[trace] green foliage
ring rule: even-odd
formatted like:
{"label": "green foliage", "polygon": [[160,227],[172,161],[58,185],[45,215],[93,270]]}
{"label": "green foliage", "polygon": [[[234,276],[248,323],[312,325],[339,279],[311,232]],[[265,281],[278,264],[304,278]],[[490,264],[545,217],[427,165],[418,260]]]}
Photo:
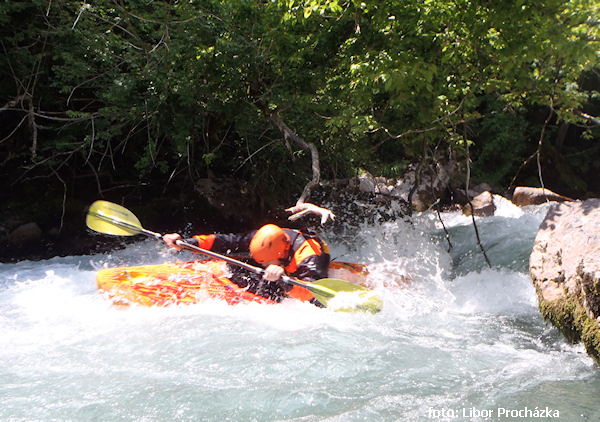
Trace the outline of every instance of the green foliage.
{"label": "green foliage", "polygon": [[[273,193],[298,193],[310,178],[310,156],[295,145],[290,154],[280,132],[267,121],[267,114],[275,112],[301,137],[319,148],[323,178],[350,177],[362,168],[391,176],[401,172],[407,162],[430,154],[441,145],[461,150],[464,146],[463,128],[469,128],[476,176],[505,184],[537,140],[532,134],[539,123],[528,121],[523,109],[552,106],[561,120],[589,124],[574,112],[598,95],[597,88],[580,88],[581,74],[598,66],[598,26],[591,23],[598,14],[598,3],[590,0],[535,2],[473,2],[466,0],[393,0],[389,1],[293,0],[250,2],[244,0],[164,2],[98,0],[94,2],[34,0],[0,3],[0,35],[3,51],[0,62],[8,77],[0,79],[0,98],[6,99],[0,114],[0,177],[10,182],[49,175],[64,181],[87,170],[99,189],[125,181],[167,184],[176,179],[182,185],[202,177],[231,176],[247,180],[256,188]],[[495,98],[493,108],[481,106],[484,99]]]}
{"label": "green foliage", "polygon": [[[336,91],[330,95],[340,100],[336,121],[346,122],[349,133],[361,132],[360,141],[364,146],[360,155],[372,164],[421,157],[443,142],[460,150],[464,148],[463,125],[476,133],[474,153],[475,174],[491,183],[507,183],[539,139],[532,132],[541,130],[537,122],[526,122],[521,108],[542,106],[552,107],[562,119],[580,122],[572,112],[597,95],[596,91],[578,89],[578,79],[584,70],[593,68],[598,62],[598,26],[592,23],[598,11],[598,4],[592,1],[546,2],[543,6],[530,1],[485,3],[441,0],[431,1],[347,2],[343,13],[336,19],[351,21],[355,30],[340,45],[338,71],[328,85]],[[481,98],[496,97],[495,109],[481,109]],[[328,1],[320,3],[322,16],[328,11]],[[302,3],[314,13],[315,1]]]}
{"label": "green foliage", "polygon": [[531,135],[525,117],[521,111],[514,114],[500,113],[491,114],[486,118],[474,122],[469,128],[473,135],[474,143],[473,154],[476,158],[472,162],[472,176],[475,181],[488,183],[494,186],[508,186],[519,167],[523,162],[523,158],[527,152],[527,146],[533,142],[528,142]]}

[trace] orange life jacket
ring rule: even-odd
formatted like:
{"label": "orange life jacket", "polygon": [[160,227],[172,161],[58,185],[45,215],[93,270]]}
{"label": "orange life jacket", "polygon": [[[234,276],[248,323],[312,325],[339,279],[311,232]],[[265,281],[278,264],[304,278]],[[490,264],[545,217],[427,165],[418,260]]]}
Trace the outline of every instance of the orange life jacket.
{"label": "orange life jacket", "polygon": [[[328,245],[313,233],[286,229],[286,233],[290,236],[290,257],[284,268],[287,273],[304,281],[315,281],[320,278],[325,278],[329,267],[330,257]],[[294,286],[288,291],[288,295],[297,299],[304,301],[310,301],[314,302],[314,295],[308,290],[300,286]]]}

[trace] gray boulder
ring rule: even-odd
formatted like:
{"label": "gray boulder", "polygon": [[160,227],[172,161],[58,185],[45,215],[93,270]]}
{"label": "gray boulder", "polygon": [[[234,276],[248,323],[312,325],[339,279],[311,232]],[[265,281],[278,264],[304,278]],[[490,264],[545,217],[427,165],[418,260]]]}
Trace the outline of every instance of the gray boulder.
{"label": "gray boulder", "polygon": [[582,342],[591,356],[600,364],[600,199],[590,199],[580,202],[566,202],[553,205],[549,210],[536,237],[529,265],[530,273],[538,298],[539,308],[544,318],[552,323],[572,342]]}

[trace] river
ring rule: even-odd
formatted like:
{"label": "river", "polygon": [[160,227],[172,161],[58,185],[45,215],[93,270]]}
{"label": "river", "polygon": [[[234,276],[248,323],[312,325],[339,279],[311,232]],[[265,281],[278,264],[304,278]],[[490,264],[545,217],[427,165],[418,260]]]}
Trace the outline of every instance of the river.
{"label": "river", "polygon": [[[0,264],[0,421],[483,421],[522,420],[599,421],[600,370],[580,345],[569,345],[556,330],[542,320],[528,271],[528,260],[538,228],[548,206],[519,209],[502,199],[496,216],[477,219],[478,230],[493,268],[488,268],[478,246],[470,219],[456,213],[441,214],[453,244],[451,250],[435,213],[418,214],[411,222],[400,220],[348,227],[345,234],[324,233],[337,259],[368,264],[376,287],[385,302],[381,314],[343,314],[295,302],[272,305],[246,304],[231,307],[217,301],[176,308],[115,308],[95,289],[95,273],[100,268],[193,258],[187,251],[178,255],[159,242],[144,239],[112,253]],[[405,273],[411,276],[410,287],[399,286],[393,282]]]}

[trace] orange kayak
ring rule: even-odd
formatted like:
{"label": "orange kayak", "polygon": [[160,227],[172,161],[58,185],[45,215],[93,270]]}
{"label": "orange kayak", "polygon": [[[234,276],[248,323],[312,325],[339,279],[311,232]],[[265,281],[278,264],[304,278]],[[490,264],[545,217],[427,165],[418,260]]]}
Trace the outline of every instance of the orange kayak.
{"label": "orange kayak", "polygon": [[[253,292],[236,278],[237,284],[231,280],[241,272],[229,266],[223,260],[207,259],[196,261],[104,269],[98,272],[96,279],[98,288],[115,304],[126,305],[133,303],[148,306],[168,306],[194,304],[212,299],[224,301],[231,305],[240,303],[256,302],[264,304],[274,304],[281,300],[281,296],[272,296]],[[342,262],[330,262],[329,277],[341,279],[361,285],[368,273],[364,265]]]}

